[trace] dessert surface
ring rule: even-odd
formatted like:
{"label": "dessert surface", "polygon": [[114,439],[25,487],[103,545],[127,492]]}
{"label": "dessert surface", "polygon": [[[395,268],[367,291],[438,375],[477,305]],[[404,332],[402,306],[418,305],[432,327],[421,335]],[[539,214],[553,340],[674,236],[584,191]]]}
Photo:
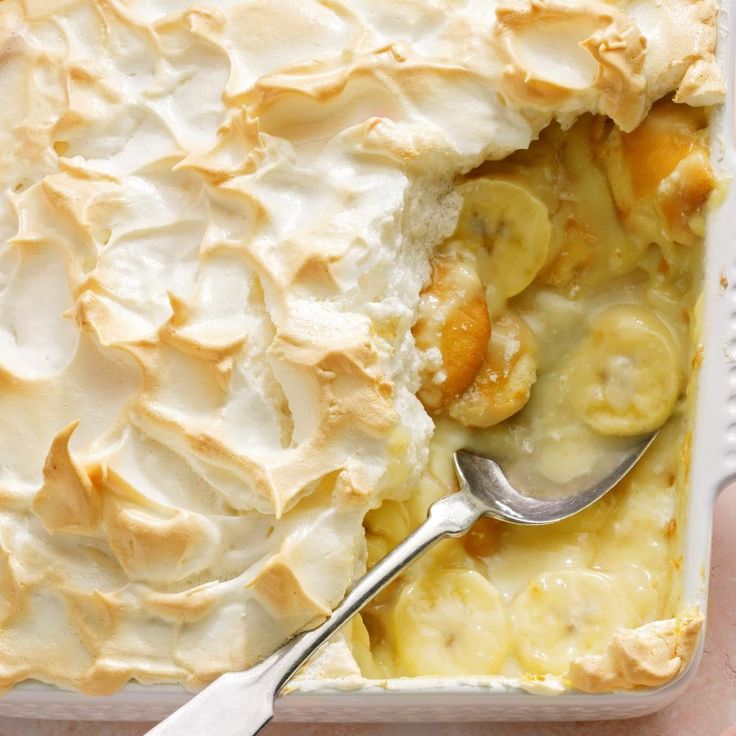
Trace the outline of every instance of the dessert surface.
{"label": "dessert surface", "polygon": [[[0,121],[0,687],[31,678],[93,693],[110,693],[131,679],[200,687],[219,673],[252,665],[296,631],[327,614],[366,565],[416,524],[432,497],[448,490],[451,449],[474,442],[512,457],[545,436],[544,420],[570,411],[569,432],[535,453],[541,475],[563,486],[577,464],[564,459],[649,429],[675,412],[648,461],[612,499],[540,538],[525,530],[486,528],[440,548],[313,664],[323,676],[383,677],[408,674],[563,674],[576,656],[604,657],[615,630],[674,615],[677,603],[676,540],[682,526],[674,467],[687,455],[687,387],[692,368],[704,203],[712,187],[705,117],[695,107],[717,104],[723,92],[714,59],[715,9],[711,2],[563,3],[221,1],[195,6],[176,0],[7,0],[0,5],[1,80],[6,99]],[[478,608],[489,617],[472,624],[489,655],[476,662],[437,624]],[[536,617],[574,599],[583,620],[542,631]],[[617,335],[651,371],[625,362]],[[564,382],[589,386],[560,404]],[[603,621],[590,612],[590,600],[609,600]],[[584,660],[585,677],[605,669],[607,662]],[[652,102],[671,94],[642,125]]]}

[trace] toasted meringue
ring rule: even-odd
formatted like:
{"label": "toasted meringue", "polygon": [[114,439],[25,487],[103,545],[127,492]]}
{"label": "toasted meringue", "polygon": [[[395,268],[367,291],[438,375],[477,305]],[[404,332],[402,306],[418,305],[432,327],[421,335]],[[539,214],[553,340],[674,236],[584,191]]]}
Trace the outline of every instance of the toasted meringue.
{"label": "toasted meringue", "polygon": [[698,611],[691,611],[679,619],[656,621],[633,630],[623,629],[615,633],[605,654],[581,657],[571,662],[568,676],[574,688],[591,693],[646,686],[651,687],[666,683],[682,672],[692,660],[697,645],[698,635],[704,621],[703,615]]}

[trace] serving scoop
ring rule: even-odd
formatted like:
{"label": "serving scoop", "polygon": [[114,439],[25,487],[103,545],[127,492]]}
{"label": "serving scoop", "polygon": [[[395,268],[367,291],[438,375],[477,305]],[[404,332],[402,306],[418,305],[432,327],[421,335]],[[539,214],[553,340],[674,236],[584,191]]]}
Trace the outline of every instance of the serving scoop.
{"label": "serving scoop", "polygon": [[455,453],[454,463],[459,485],[459,491],[443,497],[430,506],[427,520],[367,572],[346,596],[327,620],[317,627],[296,636],[269,657],[247,671],[223,675],[149,732],[150,736],[254,736],[272,719],[274,698],[298,669],[321,645],[402,571],[410,563],[446,536],[462,536],[482,515],[521,525],[544,525],[565,519],[585,509],[603,496],[630,471],[653,441],[654,432],[635,443],[617,466],[603,477],[578,493],[559,498],[539,499],[522,494],[512,486],[500,465],[493,460],[462,450]]}

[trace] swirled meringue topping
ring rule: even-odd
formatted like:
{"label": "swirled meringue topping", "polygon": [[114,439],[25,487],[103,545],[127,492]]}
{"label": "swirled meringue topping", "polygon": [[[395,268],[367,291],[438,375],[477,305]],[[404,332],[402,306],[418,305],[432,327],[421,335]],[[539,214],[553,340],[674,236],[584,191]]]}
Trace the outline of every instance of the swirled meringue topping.
{"label": "swirled meringue topping", "polygon": [[423,363],[411,332],[433,247],[453,231],[461,203],[450,185],[457,174],[527,146],[553,118],[567,125],[584,112],[607,114],[625,131],[637,126],[654,100],[672,90],[680,103],[712,104],[724,93],[713,57],[716,12],[710,1],[583,3],[540,0],[510,4],[416,0],[225,0],[197,7],[178,0],[7,0],[0,5],[1,82],[6,102],[0,112],[0,604],[0,687],[31,678],[96,693],[109,693],[130,679],[199,686],[221,672],[246,667],[331,609],[365,565],[364,515],[386,499],[404,499],[426,466],[433,423],[416,397]]}

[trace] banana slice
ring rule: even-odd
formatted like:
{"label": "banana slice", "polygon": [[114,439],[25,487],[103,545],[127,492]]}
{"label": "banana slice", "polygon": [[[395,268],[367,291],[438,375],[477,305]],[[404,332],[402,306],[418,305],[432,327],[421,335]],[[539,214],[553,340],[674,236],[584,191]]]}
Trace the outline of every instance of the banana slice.
{"label": "banana slice", "polygon": [[649,432],[661,426],[671,414],[682,389],[682,356],[675,340],[665,324],[650,310],[636,305],[616,305],[605,310],[596,316],[591,331],[572,360],[569,380],[573,405],[587,424],[601,434],[626,436]]}
{"label": "banana slice", "polygon": [[513,601],[511,610],[519,662],[530,672],[536,674],[565,674],[571,659],[582,655],[603,653],[616,629],[629,625],[631,620],[628,610],[605,574],[588,571],[564,571],[543,575],[533,580]]}
{"label": "banana slice", "polygon": [[449,415],[466,426],[484,428],[497,424],[520,410],[528,401],[531,388],[536,379],[536,362],[534,337],[522,319],[511,312],[507,312],[495,320],[487,355],[471,386],[449,405]]}
{"label": "banana slice", "polygon": [[511,600],[523,590],[530,580],[551,570],[561,571],[585,569],[591,566],[595,558],[596,550],[596,539],[594,534],[586,533],[559,533],[552,527],[527,527],[511,525],[504,525],[498,550],[485,560],[488,575],[506,601]]}
{"label": "banana slice", "polygon": [[482,285],[470,256],[456,248],[434,257],[431,284],[421,296],[417,320],[413,332],[418,348],[425,351],[438,350],[442,359],[441,371],[426,370],[422,377],[422,385],[418,395],[428,410],[439,411],[472,383],[485,357],[491,332],[491,325]]}
{"label": "banana slice", "polygon": [[489,674],[497,670],[507,654],[510,640],[510,628],[506,609],[496,588],[479,573],[467,570],[442,570],[423,577],[403,590],[393,613],[396,636],[397,661],[404,675],[474,675]]}
{"label": "banana slice", "polygon": [[481,178],[468,181],[457,189],[464,199],[455,235],[462,240],[473,241],[484,246],[478,257],[478,266],[482,281],[487,285],[487,295],[492,312],[501,306],[505,300],[518,294],[528,286],[546,262],[551,235],[549,212],[545,204],[527,189],[517,183],[498,179]]}

